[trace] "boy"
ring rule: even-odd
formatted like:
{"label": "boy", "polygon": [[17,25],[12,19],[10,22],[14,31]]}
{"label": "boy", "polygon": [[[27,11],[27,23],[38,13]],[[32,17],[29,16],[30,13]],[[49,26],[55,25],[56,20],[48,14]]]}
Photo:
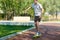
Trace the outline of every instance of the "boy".
{"label": "boy", "polygon": [[38,0],[34,0],[34,4],[33,2],[32,7],[34,10],[34,18],[35,26],[37,31],[35,35],[33,36],[36,37],[41,35],[41,33],[39,31],[39,22],[41,21],[41,17],[43,10],[43,8],[41,4],[37,2],[39,1]]}

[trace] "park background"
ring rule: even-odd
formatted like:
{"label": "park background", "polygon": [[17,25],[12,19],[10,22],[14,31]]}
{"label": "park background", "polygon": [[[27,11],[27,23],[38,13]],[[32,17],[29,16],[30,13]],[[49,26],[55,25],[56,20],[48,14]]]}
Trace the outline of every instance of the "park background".
{"label": "park background", "polygon": [[[25,10],[26,10],[32,5],[33,1],[34,0],[0,0],[0,20],[13,20],[13,17],[16,16],[30,16],[32,21],[34,18],[34,13],[32,9],[29,9],[29,10],[25,12]],[[41,3],[44,9],[44,12],[42,16],[42,21],[60,21],[60,0],[38,0],[39,2],[40,3]]]}
{"label": "park background", "polygon": [[[34,20],[34,12],[31,7],[31,9],[29,9],[31,6],[33,2],[33,0],[0,0],[0,40],[4,40],[4,39],[7,39],[10,38],[9,40],[11,40],[12,38],[14,39],[13,37],[10,37],[14,35],[15,39],[17,34],[19,34],[21,31],[22,33],[25,32],[26,30],[28,31],[30,28],[31,32],[35,32],[34,30],[32,31],[31,28],[34,28],[34,23],[33,20]],[[56,40],[60,40],[60,24],[59,23],[60,23],[60,0],[38,0],[39,3],[41,3],[44,9],[44,12],[42,16],[42,21],[41,21],[41,24],[43,24],[43,26],[40,26],[42,29],[39,30],[44,30],[42,32],[45,32],[46,30],[47,34],[45,34],[45,36],[43,35],[45,37],[46,35],[50,34],[49,37],[50,37],[50,40],[53,39],[55,40],[56,39]],[[29,20],[29,22],[28,21],[26,21],[27,19],[25,20],[25,23],[22,21],[21,23],[20,19],[17,19],[17,20],[15,19],[16,21],[14,21],[14,17],[26,17],[27,16],[27,17],[30,17],[31,20]],[[50,23],[46,21],[49,21],[54,23]],[[42,37],[43,40],[46,40]],[[20,24],[23,24],[23,25],[20,25]],[[46,38],[48,38],[49,39],[48,36]],[[44,24],[45,21],[46,23]],[[21,38],[23,35],[20,37]],[[28,8],[29,10],[27,10]],[[22,18],[22,20],[24,19]],[[58,35],[56,36],[56,34]],[[28,34],[30,33],[31,34],[30,32]],[[27,36],[24,37],[26,39],[25,37]],[[28,35],[27,38],[28,38]],[[55,21],[57,21],[55,22]],[[28,25],[28,24],[30,24]],[[31,24],[33,24],[31,25]],[[53,33],[51,34],[51,33]],[[54,36],[54,38],[53,37]],[[54,39],[54,38],[56,38]],[[19,21],[18,20],[19,20]],[[59,23],[58,22],[59,22]],[[26,24],[26,25],[25,24]],[[50,32],[51,31],[51,32]],[[44,33],[43,34],[44,34]],[[56,33],[56,34],[55,34]],[[31,36],[31,35],[30,35]],[[52,36],[53,35],[53,36]],[[51,37],[50,37],[51,36]],[[19,38],[18,39],[19,39]],[[31,39],[31,38],[30,38]],[[23,40],[24,40],[24,39]]]}

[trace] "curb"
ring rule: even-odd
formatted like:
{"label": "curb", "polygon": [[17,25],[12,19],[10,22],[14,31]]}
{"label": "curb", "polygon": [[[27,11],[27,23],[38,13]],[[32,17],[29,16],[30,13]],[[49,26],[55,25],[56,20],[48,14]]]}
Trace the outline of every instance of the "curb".
{"label": "curb", "polygon": [[27,31],[35,28],[36,27],[31,27],[31,28],[24,30],[20,32],[14,33],[4,37],[0,38],[0,40],[5,40],[14,36],[15,36],[19,34],[21,34]]}
{"label": "curb", "polygon": [[32,28],[27,29],[21,32],[17,32],[17,34],[21,34],[29,30],[31,30],[35,28],[36,27],[32,27]]}

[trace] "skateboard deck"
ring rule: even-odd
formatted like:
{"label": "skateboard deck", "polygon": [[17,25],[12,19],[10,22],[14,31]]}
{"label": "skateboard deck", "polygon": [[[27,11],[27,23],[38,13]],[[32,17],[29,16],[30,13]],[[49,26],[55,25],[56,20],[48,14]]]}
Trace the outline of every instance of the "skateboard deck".
{"label": "skateboard deck", "polygon": [[36,39],[41,37],[43,35],[41,34],[42,35],[33,37],[33,39]]}

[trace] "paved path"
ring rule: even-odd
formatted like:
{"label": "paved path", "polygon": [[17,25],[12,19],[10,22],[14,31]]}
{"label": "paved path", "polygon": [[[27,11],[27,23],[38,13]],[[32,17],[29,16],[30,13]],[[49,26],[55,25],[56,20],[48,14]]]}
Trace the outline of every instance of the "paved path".
{"label": "paved path", "polygon": [[32,37],[35,33],[36,30],[34,29],[30,30],[26,32],[21,35],[16,35],[16,36],[9,39],[7,40],[60,40],[60,24],[58,23],[43,23],[45,24],[41,24],[39,28],[41,29],[39,31],[43,34],[40,38],[34,39]]}

